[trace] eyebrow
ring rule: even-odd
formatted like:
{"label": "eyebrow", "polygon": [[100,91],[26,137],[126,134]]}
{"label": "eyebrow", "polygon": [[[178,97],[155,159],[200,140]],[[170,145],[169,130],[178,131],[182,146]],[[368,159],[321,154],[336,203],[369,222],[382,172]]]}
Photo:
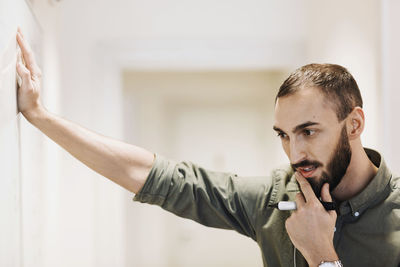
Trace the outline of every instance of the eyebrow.
{"label": "eyebrow", "polygon": [[[292,132],[295,133],[307,127],[315,125],[319,125],[321,123],[316,122],[308,121],[304,123],[298,125],[293,128]],[[276,132],[281,132],[286,133],[283,130],[275,126],[273,126],[273,130],[278,131]]]}

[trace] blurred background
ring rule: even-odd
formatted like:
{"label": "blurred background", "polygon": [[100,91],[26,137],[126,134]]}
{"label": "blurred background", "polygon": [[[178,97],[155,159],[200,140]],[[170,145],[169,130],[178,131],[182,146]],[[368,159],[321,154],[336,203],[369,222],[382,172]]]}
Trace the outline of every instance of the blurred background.
{"label": "blurred background", "polygon": [[[400,142],[396,135],[400,130],[396,107],[400,102],[400,95],[397,85],[400,39],[398,28],[400,24],[400,2],[393,0],[338,0],[334,1],[316,0],[221,0],[217,1],[169,0],[110,0],[25,0],[40,30],[34,38],[31,24],[22,25],[17,21],[8,31],[8,38],[13,39],[18,23],[32,41],[36,39],[35,51],[43,69],[43,101],[49,110],[96,132],[144,147],[176,160],[190,160],[210,169],[231,172],[246,176],[267,175],[274,168],[288,162],[272,129],[275,95],[280,85],[292,70],[309,63],[336,63],[347,67],[358,82],[365,103],[366,127],[363,137],[364,146],[380,150],[392,171],[400,172]],[[16,260],[2,254],[4,266],[80,266],[84,267],[131,266],[182,267],[191,266],[262,266],[261,254],[255,242],[232,231],[207,228],[167,213],[158,207],[132,202],[133,195],[85,167],[27,123],[22,116],[18,116],[20,135],[20,166],[18,202],[18,237],[14,244]],[[3,12],[19,12],[15,3],[23,1],[1,0]]]}

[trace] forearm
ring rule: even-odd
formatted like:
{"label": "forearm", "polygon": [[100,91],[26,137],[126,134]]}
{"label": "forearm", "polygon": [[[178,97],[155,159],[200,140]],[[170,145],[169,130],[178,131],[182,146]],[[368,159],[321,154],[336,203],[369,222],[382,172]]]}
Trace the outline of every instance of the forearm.
{"label": "forearm", "polygon": [[130,191],[136,193],[141,189],[151,169],[154,157],[152,153],[142,148],[125,143],[97,134],[66,120],[54,115],[42,108],[40,108],[32,112],[23,115],[35,126],[51,139],[58,144],[83,163],[98,173],[106,177]]}
{"label": "forearm", "polygon": [[29,121],[50,138],[66,150],[76,158],[98,173],[106,177],[130,191],[137,193],[142,187],[151,169],[154,157],[152,153],[141,148],[118,141],[96,134],[68,121],[54,115],[46,111],[41,104],[40,98],[41,78],[41,71],[37,64],[31,48],[24,38],[20,30],[19,30],[16,37],[18,44],[21,49],[21,53],[18,58],[17,71],[22,80],[21,84],[18,88],[18,108]]}

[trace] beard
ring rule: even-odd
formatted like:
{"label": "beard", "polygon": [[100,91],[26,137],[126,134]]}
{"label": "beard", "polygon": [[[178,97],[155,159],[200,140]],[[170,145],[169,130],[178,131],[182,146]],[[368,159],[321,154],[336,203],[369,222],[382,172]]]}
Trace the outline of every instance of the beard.
{"label": "beard", "polygon": [[[307,178],[316,196],[320,199],[322,186],[326,183],[329,183],[329,188],[331,193],[341,181],[346,172],[351,160],[351,155],[352,155],[346,129],[346,124],[342,129],[338,143],[335,150],[332,155],[328,163],[325,171],[323,171],[320,177],[313,177]],[[313,165],[316,167],[321,167],[323,166],[322,162],[305,160],[297,164],[291,164],[295,172],[298,167]]]}

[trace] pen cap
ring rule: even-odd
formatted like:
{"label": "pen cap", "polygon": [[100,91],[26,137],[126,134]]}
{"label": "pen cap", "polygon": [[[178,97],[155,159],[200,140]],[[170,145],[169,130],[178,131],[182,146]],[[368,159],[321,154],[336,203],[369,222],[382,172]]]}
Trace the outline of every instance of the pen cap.
{"label": "pen cap", "polygon": [[296,202],[288,201],[280,201],[278,204],[278,209],[281,210],[296,210],[297,206],[296,207]]}

